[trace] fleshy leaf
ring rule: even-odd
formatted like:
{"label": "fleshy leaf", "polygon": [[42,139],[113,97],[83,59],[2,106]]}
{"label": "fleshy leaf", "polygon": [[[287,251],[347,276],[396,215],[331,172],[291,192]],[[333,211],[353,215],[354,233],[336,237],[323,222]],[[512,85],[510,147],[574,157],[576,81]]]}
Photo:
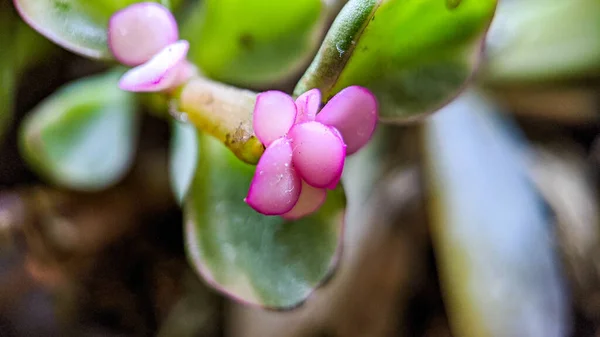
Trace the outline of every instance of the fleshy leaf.
{"label": "fleshy leaf", "polygon": [[448,6],[444,0],[407,1],[403,0],[350,0],[339,14],[329,31],[315,59],[295,89],[296,95],[312,88],[320,88],[325,102],[344,88],[354,85],[364,86],[375,94],[380,104],[380,118],[385,121],[404,121],[437,109],[457,95],[476,69],[479,62],[484,37],[494,13],[497,0],[463,0],[456,6]]}
{"label": "fleshy leaf", "polygon": [[293,220],[301,218],[307,215],[311,214],[317,210],[322,206],[326,199],[327,194],[327,190],[322,188],[317,188],[312,186],[308,184],[304,181],[302,181],[301,193],[297,202],[293,209],[286,213],[281,216],[288,220]]}
{"label": "fleshy leaf", "polygon": [[545,204],[530,178],[525,159],[525,150],[522,137],[513,125],[508,123],[484,99],[469,91],[427,121],[424,134],[427,164],[426,168],[432,215],[432,236],[453,335],[462,336],[569,336],[569,305],[559,259],[555,251],[556,244],[551,217]]}
{"label": "fleshy leaf", "polygon": [[353,154],[366,144],[372,136],[376,128],[378,116],[378,106],[376,98],[367,90],[363,88],[355,86],[351,86],[342,90],[330,100],[317,116],[316,120],[327,125],[335,127],[341,134],[347,146],[347,155]]}
{"label": "fleshy leaf", "polygon": [[265,146],[269,146],[275,140],[287,134],[294,123],[297,115],[297,111],[296,104],[290,96],[280,91],[269,91],[258,94],[253,113],[253,128],[255,133],[258,138]]}
{"label": "fleshy leaf", "polygon": [[212,286],[232,298],[251,305],[280,309],[291,308],[300,304],[330,275],[337,262],[340,251],[344,216],[345,199],[342,187],[328,193],[327,200],[317,213],[294,222],[286,222],[282,217],[259,214],[242,201],[255,171],[255,166],[243,163],[226,147],[219,141],[207,135],[201,135],[199,148],[201,154],[193,184],[185,206],[186,250],[193,267]]}
{"label": "fleshy leaf", "polygon": [[206,0],[199,2],[199,8],[193,8],[182,29],[182,36],[191,42],[190,60],[199,66],[208,77],[221,81],[241,86],[266,85],[295,73],[309,61],[318,46],[320,30],[325,22],[325,5],[319,0],[274,1],[268,0]]}
{"label": "fleshy leaf", "polygon": [[600,2],[596,0],[530,0],[526,1],[500,1],[497,13],[488,36],[486,52],[485,74],[488,80],[497,82],[518,81],[538,81],[589,76],[591,71],[596,74],[600,73]]}
{"label": "fleshy leaf", "polygon": [[[111,58],[107,42],[107,32],[109,19],[115,12],[134,3],[142,2],[138,0],[13,0],[15,5],[21,16],[28,24],[43,35],[57,44],[71,51],[86,57],[105,59]],[[159,2],[159,0],[145,0],[144,2]]]}
{"label": "fleshy leaf", "polygon": [[108,35],[108,44],[112,54],[117,60],[123,64],[131,66],[137,66],[149,60],[162,49],[178,40],[178,26],[172,13],[165,7],[159,4],[148,2],[132,5],[115,13],[109,20]]}
{"label": "fleshy leaf", "polygon": [[318,122],[305,122],[307,123],[297,124],[290,130],[289,137],[292,141],[293,145],[293,160],[294,166],[302,178],[312,186],[322,188],[331,187],[338,182],[342,174],[346,153],[346,146],[341,138],[334,129]]}
{"label": "fleshy leaf", "polygon": [[266,215],[280,215],[290,211],[298,201],[302,185],[301,180],[292,164],[292,146],[290,142],[287,138],[280,138],[275,141],[266,149],[257,165],[255,174],[250,185],[250,189],[247,196],[244,201],[253,208],[259,212]]}
{"label": "fleshy leaf", "polygon": [[119,181],[130,167],[134,154],[137,132],[137,117],[135,113],[135,101],[132,94],[119,90],[116,85],[121,72],[112,72],[79,80],[64,87],[42,102],[29,114],[20,131],[21,153],[33,169],[50,181],[61,186],[78,190],[92,191],[103,189]]}
{"label": "fleshy leaf", "polygon": [[297,114],[295,124],[310,121],[314,121],[319,110],[321,102],[321,92],[317,89],[311,89],[298,97],[295,102],[297,109]]}
{"label": "fleshy leaf", "polygon": [[181,205],[190,186],[195,172],[199,154],[198,151],[198,138],[196,129],[193,125],[176,122],[172,122],[172,135],[170,156],[170,173],[171,185],[176,198]]}
{"label": "fleshy leaf", "polygon": [[179,84],[177,81],[181,79],[180,72],[185,70],[182,68],[188,66],[184,61],[189,48],[189,42],[182,40],[169,45],[163,49],[147,62],[126,72],[119,82],[119,88],[129,91],[136,92],[154,92],[168,89]]}

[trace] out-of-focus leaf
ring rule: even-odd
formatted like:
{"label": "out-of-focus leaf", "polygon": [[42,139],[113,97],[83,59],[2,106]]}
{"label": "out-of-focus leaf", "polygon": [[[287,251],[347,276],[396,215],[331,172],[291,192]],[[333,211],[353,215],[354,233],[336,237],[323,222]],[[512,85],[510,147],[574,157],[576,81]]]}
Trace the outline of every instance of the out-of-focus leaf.
{"label": "out-of-focus leaf", "polygon": [[168,316],[161,322],[159,330],[156,334],[156,337],[186,337],[209,336],[215,336],[219,334],[220,322],[215,319],[220,309],[219,298],[206,287],[196,276],[192,270],[186,268],[181,277],[181,282],[182,292],[181,297],[168,312]]}
{"label": "out-of-focus leaf", "polygon": [[567,126],[593,124],[597,123],[600,119],[600,102],[597,89],[583,83],[579,85],[534,85],[496,86],[488,92],[493,99],[502,102],[502,105],[514,115],[549,121]]}
{"label": "out-of-focus leaf", "polygon": [[16,32],[16,39],[12,40],[17,42],[15,48],[10,50],[16,59],[17,64],[16,66],[19,71],[23,71],[27,67],[39,62],[46,60],[50,56],[52,56],[54,51],[58,49],[48,40],[33,29],[23,21],[19,20],[18,26]]}
{"label": "out-of-focus leaf", "polygon": [[380,101],[380,119],[387,121],[403,121],[437,109],[458,94],[477,67],[480,58],[482,42],[495,10],[496,0],[462,0],[455,6],[448,6],[447,1],[439,0],[408,1],[404,0],[351,0],[346,4],[329,31],[315,59],[295,89],[295,93],[299,94],[316,87],[322,90],[325,102],[348,85],[362,85],[372,90]]}
{"label": "out-of-focus leaf", "polygon": [[497,82],[516,81],[539,81],[590,75],[589,72],[600,73],[600,0],[529,0],[527,1],[501,1],[495,18],[488,35],[485,74],[488,80]]}
{"label": "out-of-focus leaf", "polygon": [[531,162],[532,176],[537,187],[542,195],[551,207],[557,223],[557,234],[560,247],[560,253],[565,265],[565,273],[568,277],[574,305],[588,319],[595,320],[600,309],[600,304],[595,300],[600,292],[600,271],[597,267],[600,263],[600,218],[598,193],[593,165],[591,165],[587,151],[578,144],[566,138],[560,137],[558,142],[536,144]]}
{"label": "out-of-focus leaf", "polygon": [[176,198],[181,204],[193,179],[198,159],[198,142],[197,131],[193,125],[173,122],[172,127],[171,153],[170,166],[170,172],[171,185]]}
{"label": "out-of-focus leaf", "polygon": [[13,107],[13,91],[15,76],[11,65],[7,65],[5,61],[0,59],[0,142],[2,139],[5,131],[12,119]]}
{"label": "out-of-focus leaf", "polygon": [[328,277],[336,265],[340,248],[344,218],[345,196],[341,187],[328,193],[327,201],[317,213],[294,222],[286,222],[279,216],[265,216],[256,212],[243,202],[256,167],[243,163],[222,143],[210,136],[201,134],[199,142],[200,154],[197,170],[185,204],[185,219],[186,245],[188,256],[195,269],[216,289],[239,301],[253,305],[282,309],[299,305]]}
{"label": "out-of-focus leaf", "polygon": [[137,120],[134,96],[130,93],[117,89],[117,83],[121,72],[113,72],[82,79],[64,87],[45,100],[29,114],[20,131],[21,152],[32,168],[52,182],[65,187],[80,190],[100,190],[117,182],[129,169],[134,154],[137,132]]}
{"label": "out-of-focus leaf", "polygon": [[6,129],[12,119],[13,107],[13,94],[16,78],[16,60],[15,56],[12,52],[11,46],[14,46],[14,36],[17,26],[17,21],[10,10],[2,8],[0,3],[0,47],[0,63],[0,141]]}
{"label": "out-of-focus leaf", "polygon": [[[75,53],[92,58],[111,59],[107,43],[107,29],[110,16],[116,11],[134,3],[143,2],[139,0],[13,0],[16,7],[22,17],[30,26],[55,43]],[[143,0],[151,2],[162,2],[158,0]]]}
{"label": "out-of-focus leaf", "polygon": [[559,337],[568,335],[568,302],[555,248],[556,243],[547,208],[528,175],[523,144],[518,130],[499,117],[489,103],[470,91],[440,111],[427,122],[424,132],[434,245],[439,264],[441,279],[452,327],[456,336],[536,336]]}
{"label": "out-of-focus leaf", "polygon": [[191,42],[190,51],[190,59],[198,65],[207,76],[222,81],[243,86],[262,85],[279,80],[299,70],[299,67],[308,62],[317,47],[320,30],[323,26],[325,7],[321,0],[276,1],[268,0],[207,0],[199,2],[198,8],[193,9],[182,31],[182,35]]}
{"label": "out-of-focus leaf", "polygon": [[14,91],[19,74],[28,66],[47,57],[50,50],[51,44],[19,19],[17,13],[11,8],[2,7],[11,5],[0,3],[0,47],[0,88],[0,140],[4,132],[12,120],[13,109]]}

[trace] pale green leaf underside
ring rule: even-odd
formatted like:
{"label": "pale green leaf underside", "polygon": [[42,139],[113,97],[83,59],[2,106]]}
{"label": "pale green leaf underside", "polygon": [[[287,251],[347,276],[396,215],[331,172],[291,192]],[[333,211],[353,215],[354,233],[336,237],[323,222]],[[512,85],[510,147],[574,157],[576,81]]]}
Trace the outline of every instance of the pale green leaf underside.
{"label": "pale green leaf underside", "polygon": [[193,184],[189,192],[184,210],[185,216],[186,246],[189,259],[195,268],[212,286],[239,301],[253,305],[279,309],[293,307],[304,301],[314,289],[325,280],[335,266],[341,242],[345,200],[342,187],[328,193],[327,203],[314,215],[294,222],[285,222],[279,217],[265,216],[256,212],[243,202],[256,167],[241,162],[223,144],[209,136],[201,135],[199,148],[201,154]]}
{"label": "pale green leaf underside", "polygon": [[135,101],[133,95],[118,89],[117,84],[120,72],[114,72],[79,80],[61,89],[45,100],[29,114],[20,131],[22,153],[34,170],[52,182],[65,187],[80,190],[97,190],[105,188],[117,182],[127,171],[133,158],[137,135],[137,117],[135,111]]}
{"label": "pale green leaf underside", "polygon": [[182,203],[192,181],[195,172],[199,154],[198,151],[198,141],[197,132],[194,126],[190,124],[184,124],[173,120],[172,125],[170,160],[170,172],[169,170],[171,184],[173,191],[178,202]]}
{"label": "pale green leaf underside", "polygon": [[457,95],[476,69],[479,59],[482,40],[494,14],[496,0],[462,0],[458,5],[448,6],[445,0],[351,0],[342,11],[331,28],[318,54],[296,88],[295,93],[299,94],[315,87],[323,91],[325,101],[347,86],[360,84],[372,90],[379,100],[381,120],[403,121],[437,109]]}
{"label": "pale green leaf underside", "polygon": [[[16,6],[24,20],[40,33],[57,44],[71,51],[86,57],[104,59],[108,59],[112,57],[109,52],[107,42],[107,29],[110,16],[116,11],[134,3],[143,2],[139,0],[14,0]],[[161,2],[158,0],[144,0],[150,2]]]}

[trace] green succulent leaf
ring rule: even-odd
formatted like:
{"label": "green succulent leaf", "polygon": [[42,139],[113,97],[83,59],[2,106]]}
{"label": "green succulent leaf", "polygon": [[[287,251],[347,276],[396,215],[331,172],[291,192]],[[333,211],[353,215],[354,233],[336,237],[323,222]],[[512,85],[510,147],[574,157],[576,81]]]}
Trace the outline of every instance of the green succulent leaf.
{"label": "green succulent leaf", "polygon": [[527,1],[501,1],[494,22],[491,27],[486,50],[487,57],[485,70],[486,80],[493,82],[528,81],[539,81],[578,77],[585,77],[591,73],[600,74],[600,1],[596,0],[529,0]]}
{"label": "green succulent leaf", "polygon": [[350,0],[342,10],[331,27],[315,59],[296,87],[295,93],[300,94],[312,88],[320,88],[325,102],[342,89],[351,85],[365,86],[375,93],[379,101],[381,119],[385,121],[404,121],[437,109],[458,94],[476,69],[480,59],[481,47],[487,29],[492,19],[496,5],[496,0],[470,0],[454,1],[432,0]]}
{"label": "green succulent leaf", "polygon": [[133,94],[117,89],[117,83],[122,71],[108,73],[78,80],[60,89],[30,112],[20,130],[21,153],[33,169],[48,180],[58,185],[76,190],[91,191],[104,189],[119,181],[128,170],[134,156],[137,134],[137,116],[135,112],[136,103]]}
{"label": "green succulent leaf", "polygon": [[434,248],[439,265],[441,283],[454,336],[568,336],[570,316],[568,312],[569,303],[562,277],[560,262],[554,250],[556,244],[550,214],[529,176],[522,137],[516,128],[500,115],[485,99],[473,92],[468,92],[430,118],[424,128],[426,175],[428,184]]}
{"label": "green succulent leaf", "polygon": [[107,28],[110,17],[117,11],[134,3],[143,2],[162,2],[157,0],[28,0],[13,0],[16,7],[22,17],[28,24],[47,38],[59,45],[71,51],[86,57],[100,59],[111,59],[112,57],[108,49],[107,40]]}
{"label": "green succulent leaf", "polygon": [[174,121],[172,125],[171,156],[170,163],[170,173],[171,185],[176,198],[180,204],[183,202],[193,178],[195,172],[199,154],[198,151],[198,139],[197,132],[194,126],[190,124],[186,124]]}
{"label": "green succulent leaf", "polygon": [[291,308],[300,304],[329,276],[336,264],[340,250],[344,218],[345,198],[342,187],[328,192],[327,201],[317,213],[294,222],[285,222],[281,217],[260,215],[242,201],[246,195],[256,166],[243,163],[222,143],[210,136],[201,135],[199,141],[200,155],[196,173],[184,207],[187,254],[196,271],[209,283],[218,290],[239,301],[258,306],[279,309]]}
{"label": "green succulent leaf", "polygon": [[190,60],[197,64],[207,76],[217,80],[243,86],[264,85],[280,80],[293,73],[301,70],[301,66],[308,62],[318,46],[319,35],[324,23],[325,5],[319,0],[274,1],[269,0],[206,0],[200,2],[197,8],[193,9],[182,30],[182,36],[190,41]]}

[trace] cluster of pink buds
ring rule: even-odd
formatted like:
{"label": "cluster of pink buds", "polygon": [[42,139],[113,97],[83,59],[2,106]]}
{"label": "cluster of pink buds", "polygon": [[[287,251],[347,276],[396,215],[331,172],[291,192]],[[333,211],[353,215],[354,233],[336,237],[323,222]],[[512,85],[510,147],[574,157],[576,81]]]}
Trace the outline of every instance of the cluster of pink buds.
{"label": "cluster of pink buds", "polygon": [[288,94],[277,91],[267,91],[258,95],[254,109],[253,124],[254,131],[259,140],[267,147],[259,161],[245,202],[258,212],[267,215],[279,215],[286,219],[297,219],[317,211],[325,201],[328,189],[335,189],[341,178],[346,156],[355,153],[369,141],[375,129],[378,117],[376,97],[364,87],[352,86],[342,90],[329,101],[319,113],[321,94],[318,89],[313,89],[298,97],[295,102]]}
{"label": "cluster of pink buds", "polygon": [[115,13],[110,19],[108,29],[108,43],[110,51],[118,61],[125,65],[134,67],[124,74],[119,83],[119,87],[124,90],[136,92],[152,92],[169,90],[187,81],[195,73],[195,67],[185,59],[190,45],[186,40],[179,40],[179,35],[177,23],[171,12],[159,3],[145,2],[131,5]]}

